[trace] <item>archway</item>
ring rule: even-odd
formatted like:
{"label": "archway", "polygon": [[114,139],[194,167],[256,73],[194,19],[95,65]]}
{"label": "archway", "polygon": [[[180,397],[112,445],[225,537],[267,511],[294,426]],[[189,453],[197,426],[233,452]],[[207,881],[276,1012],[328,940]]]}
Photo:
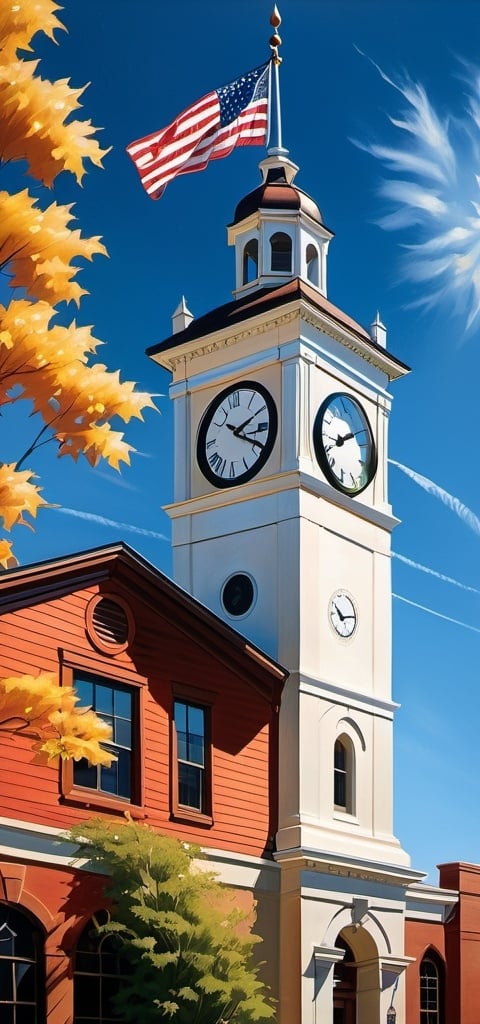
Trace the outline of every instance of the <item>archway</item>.
{"label": "archway", "polygon": [[354,953],[346,941],[340,934],[335,943],[335,947],[346,951],[343,960],[335,964],[334,971],[333,1010],[333,1024],[355,1024],[357,1017],[356,1008],[357,974]]}

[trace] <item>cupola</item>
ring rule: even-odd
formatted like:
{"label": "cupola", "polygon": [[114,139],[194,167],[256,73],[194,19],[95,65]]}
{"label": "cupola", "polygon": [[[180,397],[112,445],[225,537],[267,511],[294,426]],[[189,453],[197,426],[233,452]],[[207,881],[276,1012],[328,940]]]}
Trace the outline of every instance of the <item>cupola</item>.
{"label": "cupola", "polygon": [[321,212],[314,200],[293,183],[298,167],[285,155],[268,155],[259,165],[263,180],[259,187],[244,197],[236,207],[233,223],[228,227],[228,243],[235,246],[236,270],[236,286],[234,292],[236,297],[267,287],[282,285],[295,278],[304,279],[326,296],[326,262],[328,245],[333,233],[324,225]]}

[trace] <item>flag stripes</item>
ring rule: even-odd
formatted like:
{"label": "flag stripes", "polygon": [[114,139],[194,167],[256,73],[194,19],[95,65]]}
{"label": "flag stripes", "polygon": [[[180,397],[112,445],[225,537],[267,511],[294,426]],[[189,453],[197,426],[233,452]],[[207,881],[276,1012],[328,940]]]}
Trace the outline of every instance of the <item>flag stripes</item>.
{"label": "flag stripes", "polygon": [[[268,128],[268,84],[269,64],[267,63],[218,91],[212,91],[185,110],[167,127],[128,145],[127,151],[137,168],[144,189],[151,198],[158,199],[163,193],[167,184],[177,175],[204,170],[211,159],[218,159],[228,156],[236,146],[259,145],[265,141]],[[232,104],[232,92],[237,105],[246,104],[237,117],[227,123]]]}

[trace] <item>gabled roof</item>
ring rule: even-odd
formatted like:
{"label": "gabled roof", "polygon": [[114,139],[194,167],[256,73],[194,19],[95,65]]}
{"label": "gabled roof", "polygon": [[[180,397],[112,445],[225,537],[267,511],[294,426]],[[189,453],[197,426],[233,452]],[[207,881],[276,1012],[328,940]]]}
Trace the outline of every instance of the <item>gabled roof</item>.
{"label": "gabled roof", "polygon": [[132,594],[132,600],[142,600],[164,617],[168,615],[176,627],[201,647],[226,664],[230,670],[247,678],[271,703],[278,704],[288,671],[180,587],[125,543],[114,544],[7,570],[0,575],[0,614],[55,599],[79,589],[108,582],[116,582]]}
{"label": "gabled roof", "polygon": [[220,306],[192,320],[185,329],[150,347],[146,351],[148,356],[154,358],[195,340],[206,337],[217,331],[224,331],[272,309],[279,309],[283,306],[296,300],[302,300],[326,316],[337,326],[346,330],[382,362],[386,359],[394,367],[398,367],[400,373],[408,371],[409,367],[375,343],[365,329],[332,303],[317,290],[298,277],[283,285],[263,288]]}

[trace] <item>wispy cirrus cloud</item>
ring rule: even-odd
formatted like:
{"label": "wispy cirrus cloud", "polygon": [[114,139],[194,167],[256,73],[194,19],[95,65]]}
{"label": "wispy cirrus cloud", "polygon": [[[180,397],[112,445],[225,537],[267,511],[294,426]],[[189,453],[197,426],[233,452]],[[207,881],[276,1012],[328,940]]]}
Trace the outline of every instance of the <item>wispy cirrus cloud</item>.
{"label": "wispy cirrus cloud", "polygon": [[352,139],[353,143],[374,157],[389,175],[377,188],[387,210],[376,222],[386,230],[403,231],[404,235],[403,279],[422,286],[418,296],[410,305],[430,309],[447,299],[463,317],[467,330],[480,321],[480,69],[461,60],[463,88],[459,87],[457,108],[444,117],[439,115],[421,83],[413,81],[407,74],[391,76],[367,56],[384,82],[396,91],[405,103],[395,116],[389,116],[391,142]]}

